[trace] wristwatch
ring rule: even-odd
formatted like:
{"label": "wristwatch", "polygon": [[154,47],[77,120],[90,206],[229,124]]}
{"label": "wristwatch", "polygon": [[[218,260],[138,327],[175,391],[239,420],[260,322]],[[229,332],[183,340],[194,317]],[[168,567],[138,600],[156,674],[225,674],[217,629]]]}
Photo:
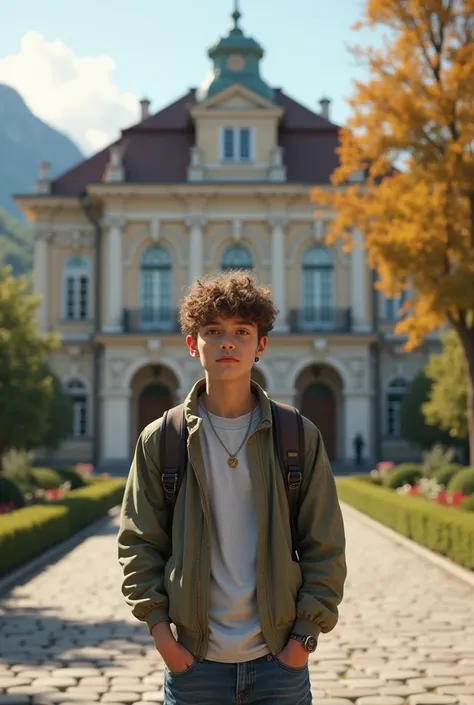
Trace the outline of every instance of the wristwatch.
{"label": "wristwatch", "polygon": [[306,650],[310,653],[315,652],[317,645],[317,639],[312,636],[308,636],[291,633],[290,638],[295,640],[302,644]]}

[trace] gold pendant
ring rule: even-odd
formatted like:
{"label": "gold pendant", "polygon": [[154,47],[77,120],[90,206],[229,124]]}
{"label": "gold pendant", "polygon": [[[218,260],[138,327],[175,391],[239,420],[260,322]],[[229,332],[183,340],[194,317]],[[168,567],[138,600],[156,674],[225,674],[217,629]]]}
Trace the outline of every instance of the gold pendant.
{"label": "gold pendant", "polygon": [[229,457],[227,462],[229,467],[234,468],[238,465],[238,461],[236,457],[232,456],[230,457]]}

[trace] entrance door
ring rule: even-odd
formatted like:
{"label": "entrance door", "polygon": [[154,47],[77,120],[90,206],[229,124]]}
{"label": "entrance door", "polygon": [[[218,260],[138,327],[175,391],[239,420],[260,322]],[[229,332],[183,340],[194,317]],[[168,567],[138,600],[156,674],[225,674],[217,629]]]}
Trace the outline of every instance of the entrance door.
{"label": "entrance door", "polygon": [[331,461],[336,458],[337,435],[336,410],[336,400],[333,392],[325,383],[312,383],[307,386],[302,395],[300,409],[301,413],[314,423],[321,432],[328,457]]}
{"label": "entrance door", "polygon": [[165,411],[173,406],[172,396],[169,388],[164,385],[157,383],[152,383],[145,387],[140,394],[138,401],[138,434],[151,422],[161,417]]}

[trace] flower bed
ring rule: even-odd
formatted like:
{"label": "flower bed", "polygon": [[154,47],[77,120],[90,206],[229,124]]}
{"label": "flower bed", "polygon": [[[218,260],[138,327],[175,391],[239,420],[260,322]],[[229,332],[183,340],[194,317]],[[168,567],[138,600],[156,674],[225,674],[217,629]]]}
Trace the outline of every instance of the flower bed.
{"label": "flower bed", "polygon": [[432,477],[424,476],[424,469],[421,465],[414,463],[406,463],[396,466],[392,463],[378,463],[376,469],[370,473],[370,477],[374,484],[383,485],[401,494],[416,497],[420,497],[434,503],[472,511],[473,507],[474,487],[474,468],[451,465],[439,468]]}
{"label": "flower bed", "polygon": [[108,512],[113,507],[121,503],[126,479],[104,479],[100,482],[94,482],[82,488],[68,492],[66,496],[51,500],[44,504],[35,504],[8,513],[0,517],[0,575],[3,575],[27,562],[53,546],[68,538]]}
{"label": "flower bed", "polygon": [[79,463],[74,466],[54,468],[33,466],[31,453],[12,449],[3,458],[5,469],[0,475],[0,515],[9,513],[27,506],[49,503],[66,498],[71,491],[76,490],[94,483],[109,479],[110,475],[106,473],[94,475],[94,465],[86,463]]}
{"label": "flower bed", "polygon": [[357,477],[337,478],[338,492],[340,499],[363,513],[425,547],[450,559],[464,567],[474,571],[474,513],[460,510],[452,506],[443,506],[420,496],[410,496],[377,484],[377,478]]}

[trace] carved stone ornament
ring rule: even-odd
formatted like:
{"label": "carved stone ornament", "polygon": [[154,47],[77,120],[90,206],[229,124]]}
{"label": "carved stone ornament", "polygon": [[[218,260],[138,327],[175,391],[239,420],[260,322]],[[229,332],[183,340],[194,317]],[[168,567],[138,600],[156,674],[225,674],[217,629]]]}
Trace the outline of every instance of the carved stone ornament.
{"label": "carved stone ornament", "polygon": [[236,218],[232,222],[232,238],[235,242],[239,242],[242,238],[243,225],[241,220]]}
{"label": "carved stone ornament", "polygon": [[365,378],[365,364],[363,358],[354,358],[349,361],[349,367],[352,373],[353,380],[354,384],[354,389],[360,389],[363,387]]}
{"label": "carved stone ornament", "polygon": [[284,358],[279,358],[275,359],[269,359],[269,367],[271,368],[272,372],[276,379],[283,379],[287,378],[290,372],[290,368],[294,362],[292,359]]}
{"label": "carved stone ornament", "polygon": [[62,246],[72,247],[74,251],[78,251],[83,247],[93,246],[94,242],[94,236],[76,229],[71,232],[55,233],[54,240],[55,244]]}
{"label": "carved stone ornament", "polygon": [[118,213],[108,213],[105,218],[104,221],[105,226],[110,229],[115,229],[122,230],[125,225],[126,219],[122,214]]}
{"label": "carved stone ornament", "polygon": [[155,243],[159,242],[161,231],[160,225],[161,225],[159,217],[155,217],[150,220],[149,227],[149,234],[153,242]]}
{"label": "carved stone ornament", "polygon": [[316,219],[313,224],[313,236],[314,240],[318,243],[322,243],[324,240],[326,229],[326,221],[322,219]]}
{"label": "carved stone ornament", "polygon": [[313,346],[316,351],[320,353],[323,353],[327,348],[327,340],[323,338],[315,338],[313,342]]}
{"label": "carved stone ornament", "polygon": [[159,350],[161,346],[161,340],[159,339],[148,339],[147,342],[147,346],[148,350],[152,352],[155,351]]}
{"label": "carved stone ornament", "polygon": [[128,360],[122,359],[111,359],[108,363],[108,367],[111,380],[114,386],[119,386],[121,381],[128,366]]}
{"label": "carved stone ornament", "polygon": [[81,354],[81,350],[79,346],[69,346],[67,350],[69,356],[72,357],[76,357],[80,355]]}

